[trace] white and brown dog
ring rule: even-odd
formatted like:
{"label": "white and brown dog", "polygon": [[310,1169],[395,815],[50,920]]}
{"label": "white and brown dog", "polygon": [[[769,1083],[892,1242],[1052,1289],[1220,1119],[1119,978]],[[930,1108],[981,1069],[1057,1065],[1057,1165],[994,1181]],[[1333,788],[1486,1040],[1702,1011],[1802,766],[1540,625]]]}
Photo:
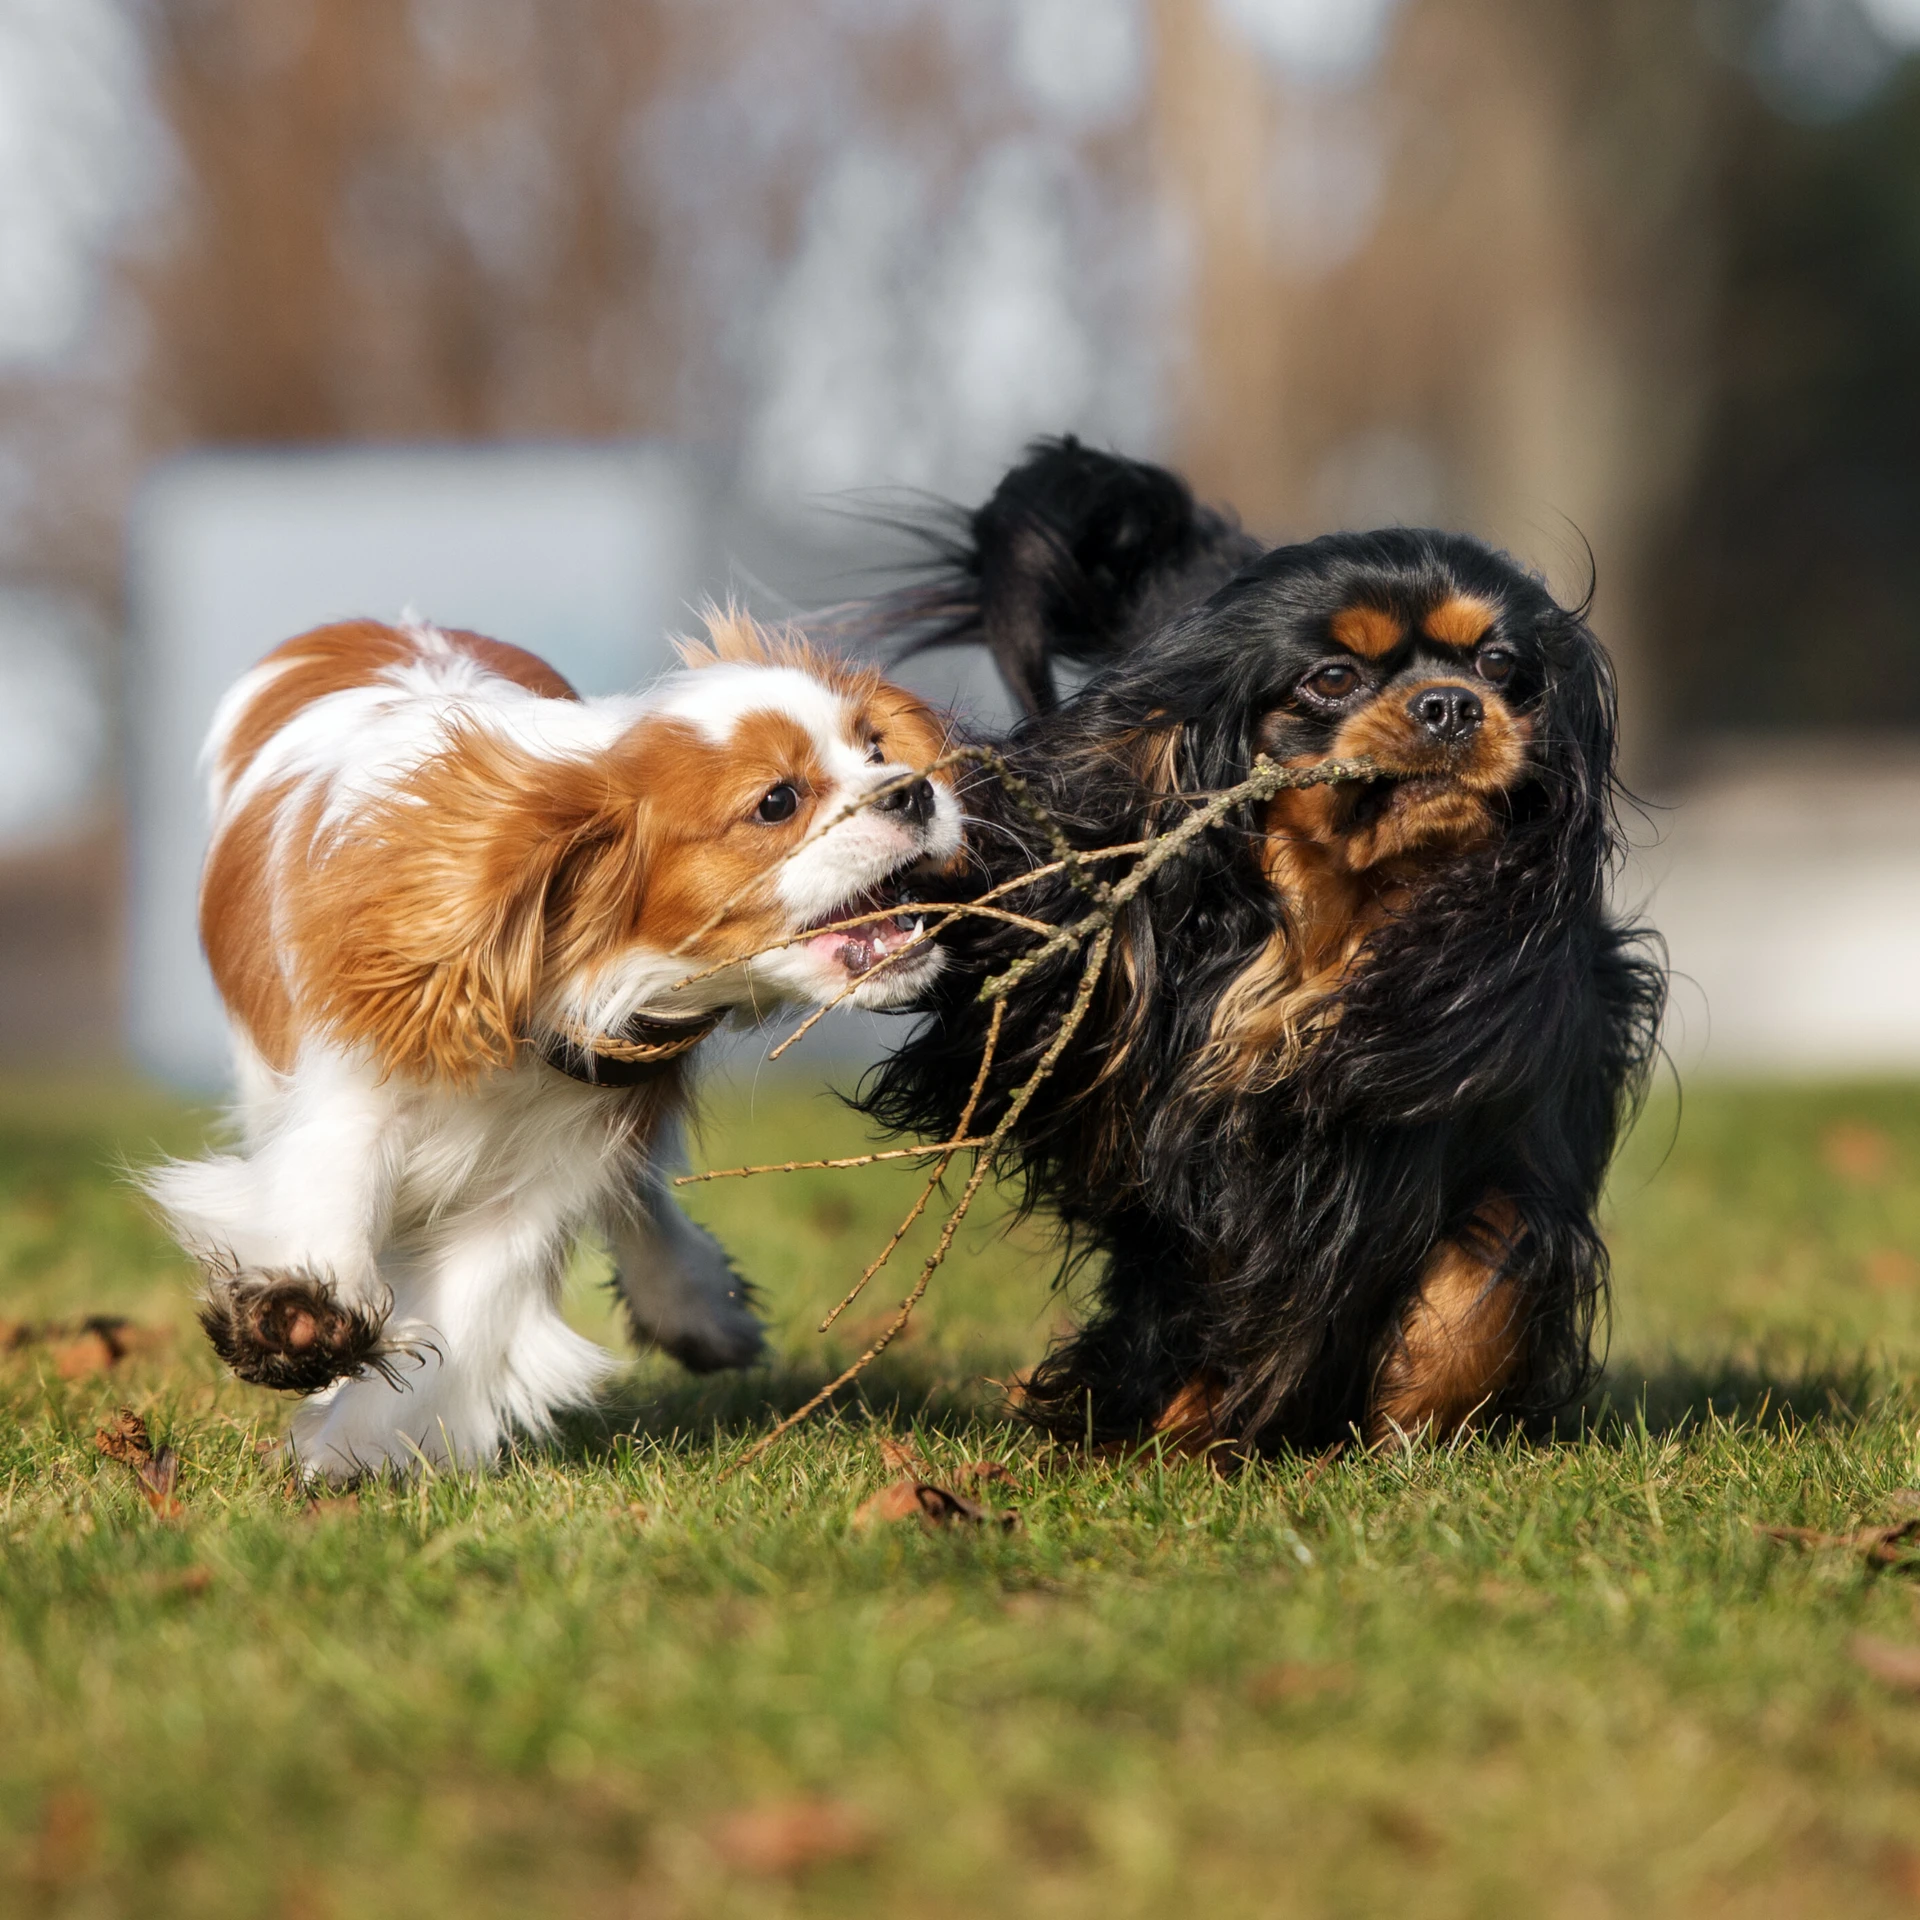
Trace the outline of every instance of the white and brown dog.
{"label": "white and brown dog", "polygon": [[752,1362],[761,1331],[719,1245],[670,1204],[662,1174],[689,1091],[687,1054],[730,1013],[850,997],[870,1007],[910,1002],[941,964],[932,946],[901,955],[914,930],[911,877],[957,858],[962,828],[950,783],[921,776],[944,744],[938,719],[905,691],[730,615],[711,618],[709,644],[645,696],[584,700],[535,656],[470,633],[352,621],[290,640],[231,689],[207,745],[214,829],[201,887],[201,934],[235,1037],[243,1151],[159,1169],[149,1188],[209,1280],[202,1318],[217,1349],[243,1379],[308,1393],[290,1442],[306,1471],[337,1478],[376,1468],[491,1461],[507,1431],[546,1432],[557,1409],[589,1398],[613,1359],[565,1325],[557,1308],[563,1261],[583,1229],[607,1234],[634,1334],[700,1370]]}

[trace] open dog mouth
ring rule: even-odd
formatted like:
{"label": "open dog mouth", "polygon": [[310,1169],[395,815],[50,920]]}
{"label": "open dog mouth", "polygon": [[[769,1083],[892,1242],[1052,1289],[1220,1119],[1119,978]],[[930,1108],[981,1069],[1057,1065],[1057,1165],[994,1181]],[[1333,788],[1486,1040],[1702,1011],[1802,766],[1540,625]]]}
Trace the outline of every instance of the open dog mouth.
{"label": "open dog mouth", "polygon": [[815,923],[815,929],[803,943],[807,953],[837,964],[855,978],[866,974],[886,958],[897,954],[924,931],[924,917],[907,875],[890,879],[849,898]]}
{"label": "open dog mouth", "polygon": [[1375,824],[1388,814],[1460,784],[1453,774],[1426,772],[1387,775],[1358,785],[1348,810],[1347,825],[1352,828],[1362,828]]}

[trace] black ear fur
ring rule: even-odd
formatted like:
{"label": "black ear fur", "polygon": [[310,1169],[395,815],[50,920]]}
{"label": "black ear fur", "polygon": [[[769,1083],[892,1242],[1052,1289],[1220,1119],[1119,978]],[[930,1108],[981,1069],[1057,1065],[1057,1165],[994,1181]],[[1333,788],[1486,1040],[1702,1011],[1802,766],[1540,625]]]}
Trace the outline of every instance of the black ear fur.
{"label": "black ear fur", "polygon": [[906,590],[877,608],[876,628],[912,635],[902,655],[950,645],[984,643],[1010,691],[1028,715],[1050,711],[1059,700],[1052,664],[1056,658],[1092,663],[1115,657],[1181,607],[1206,596],[1264,550],[1230,516],[1198,505],[1183,480],[1161,467],[1096,451],[1069,436],[1036,441],[983,506],[963,518],[957,538],[935,540],[940,553],[933,581]]}

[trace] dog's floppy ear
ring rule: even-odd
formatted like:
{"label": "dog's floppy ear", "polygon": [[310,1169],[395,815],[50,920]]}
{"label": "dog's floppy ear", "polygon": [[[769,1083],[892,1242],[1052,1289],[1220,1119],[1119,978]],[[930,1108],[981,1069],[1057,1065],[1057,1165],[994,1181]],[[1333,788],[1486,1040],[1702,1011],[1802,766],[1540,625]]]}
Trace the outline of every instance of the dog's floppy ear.
{"label": "dog's floppy ear", "polygon": [[1058,700],[1052,662],[1057,658],[1092,663],[1123,653],[1156,622],[1207,595],[1263,550],[1229,515],[1198,505],[1183,480],[1164,468],[1092,450],[1071,437],[1035,442],[986,503],[963,519],[957,537],[933,536],[939,555],[933,580],[881,601],[866,624],[872,630],[909,633],[904,653],[973,642],[985,643],[1010,691],[1029,715],[1050,710]]}
{"label": "dog's floppy ear", "polygon": [[602,929],[622,904],[638,897],[644,850],[637,808],[621,800],[603,765],[536,759],[511,744],[476,732],[424,763],[325,853],[290,942],[314,1012],[339,1041],[364,1047],[380,1070],[458,1082],[513,1062],[538,1010],[549,974],[581,958],[580,894],[593,891]]}

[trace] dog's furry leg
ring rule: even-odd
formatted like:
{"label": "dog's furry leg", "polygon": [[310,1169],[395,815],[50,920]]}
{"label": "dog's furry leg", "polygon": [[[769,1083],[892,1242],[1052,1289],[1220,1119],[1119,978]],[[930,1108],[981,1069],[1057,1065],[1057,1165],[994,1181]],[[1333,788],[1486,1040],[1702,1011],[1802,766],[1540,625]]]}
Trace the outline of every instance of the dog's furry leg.
{"label": "dog's furry leg", "polygon": [[1525,1350],[1524,1312],[1518,1286],[1508,1272],[1517,1220],[1511,1204],[1497,1200],[1482,1209],[1467,1236],[1440,1246],[1430,1258],[1417,1295],[1407,1309],[1376,1370],[1366,1427],[1368,1441],[1376,1443],[1398,1432],[1444,1438],[1479,1419],[1514,1375]]}
{"label": "dog's furry leg", "polygon": [[381,1328],[390,1302],[374,1256],[390,1203],[391,1176],[380,1146],[390,1103],[367,1070],[325,1051],[310,1052],[287,1077],[273,1074],[243,1048],[238,1114],[248,1150],[162,1166],[145,1183],[182,1244],[199,1259],[207,1280],[199,1317],[216,1351],[240,1378],[264,1386],[308,1394],[381,1363]]}
{"label": "dog's furry leg", "polygon": [[719,1242],[689,1219],[672,1199],[663,1174],[682,1163],[676,1131],[659,1136],[651,1162],[607,1228],[616,1261],[615,1283],[637,1344],[659,1347],[696,1373],[749,1366],[763,1358],[762,1324],[752,1310],[750,1289],[734,1269]]}
{"label": "dog's furry leg", "polygon": [[510,1431],[538,1437],[551,1433],[557,1411],[588,1403],[615,1364],[612,1355],[567,1327],[558,1310],[568,1235],[563,1218],[520,1197],[514,1204],[480,1208],[440,1223],[421,1247],[392,1264],[396,1295],[388,1332],[397,1354],[384,1379],[364,1374],[306,1402],[293,1419],[292,1453],[309,1477],[343,1480],[379,1470],[411,1475],[422,1464],[488,1468]]}

